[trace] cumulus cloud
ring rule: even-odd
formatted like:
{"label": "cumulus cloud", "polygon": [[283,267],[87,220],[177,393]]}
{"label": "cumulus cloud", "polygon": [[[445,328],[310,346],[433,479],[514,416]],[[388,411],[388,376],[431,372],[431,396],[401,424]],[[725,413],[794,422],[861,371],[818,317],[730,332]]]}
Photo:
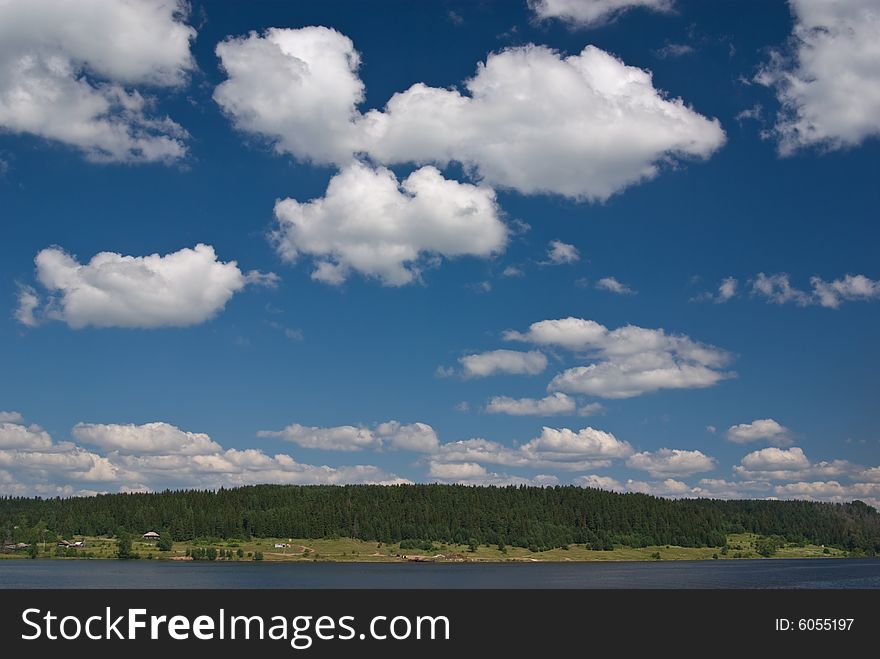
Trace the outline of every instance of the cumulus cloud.
{"label": "cumulus cloud", "polygon": [[215,89],[214,99],[240,130],[260,135],[273,142],[277,151],[291,154],[301,159],[325,164],[346,162],[360,149],[357,126],[353,123],[357,116],[356,106],[364,99],[364,86],[357,74],[360,58],[351,40],[335,30],[324,27],[305,27],[300,29],[270,29],[260,35],[254,32],[245,37],[229,38],[217,45],[216,53],[228,78]]}
{"label": "cumulus cloud", "polygon": [[528,5],[538,19],[559,19],[574,25],[585,26],[594,26],[612,20],[621,14],[633,8],[639,7],[661,12],[669,12],[674,6],[673,0],[528,0]]}
{"label": "cumulus cloud", "polygon": [[793,303],[799,306],[819,305],[823,307],[836,309],[845,301],[870,301],[880,299],[880,281],[873,280],[863,275],[849,275],[830,281],[826,281],[817,276],[810,277],[810,282],[812,290],[808,292],[791,286],[789,274],[779,273],[770,275],[760,272],[752,282],[752,294],[764,297],[767,301],[779,304]]}
{"label": "cumulus cloud", "polygon": [[53,445],[50,435],[37,425],[25,426],[20,416],[16,417],[16,413],[3,413],[0,418],[0,449],[30,449],[34,450],[47,449]]}
{"label": "cumulus cloud", "polygon": [[792,447],[788,449],[770,447],[750,453],[743,457],[740,464],[733,467],[733,473],[745,479],[771,481],[778,480],[798,480],[810,477],[828,478],[851,477],[859,478],[862,467],[840,459],[812,463],[800,447]]}
{"label": "cumulus cloud", "polygon": [[574,245],[568,244],[558,240],[551,240],[547,252],[547,264],[554,265],[572,264],[580,260],[580,255],[579,251]]}
{"label": "cumulus cloud", "polygon": [[633,453],[630,444],[609,433],[589,427],[578,430],[544,427],[539,436],[518,447],[511,447],[494,441],[478,438],[442,443],[431,459],[439,463],[470,463],[499,465],[507,467],[554,469],[569,471],[579,471],[609,467],[615,459],[621,459]]}
{"label": "cumulus cloud", "polygon": [[595,321],[569,317],[565,319],[540,321],[532,324],[526,333],[509,330],[503,335],[506,340],[530,342],[543,346],[557,346],[594,355],[600,360],[588,365],[570,368],[555,376],[548,386],[548,390],[593,395],[608,398],[626,398],[661,389],[699,388],[711,386],[733,374],[720,370],[731,359],[726,352],[716,347],[699,343],[683,335],[668,335],[661,329],[648,329],[630,325],[611,330]]}
{"label": "cumulus cloud", "polygon": [[217,453],[222,448],[206,434],[188,432],[163,422],[153,422],[140,425],[130,424],[102,424],[78,423],[72,430],[73,437],[82,443],[95,446],[105,451],[115,451],[121,454],[132,454],[151,455],[156,454],[203,455]]}
{"label": "cumulus cloud", "polygon": [[277,149],[301,159],[346,166],[357,155],[381,164],[409,163],[445,165],[455,160],[486,185],[514,189],[524,194],[553,193],[584,200],[603,200],[629,186],[656,177],[662,164],[684,158],[706,159],[726,141],[718,120],[702,117],[683,102],[655,88],[649,72],[628,65],[592,45],[579,54],[565,57],[547,47],[531,45],[493,52],[464,85],[465,92],[418,83],[392,96],[384,108],[361,114],[356,107],[364,98],[363,84],[357,75],[360,59],[349,38],[327,28],[309,27],[300,29],[277,29],[224,41],[216,50],[228,77],[215,91],[215,99],[240,129],[269,139]]}
{"label": "cumulus cloud", "polygon": [[505,414],[517,416],[538,416],[571,415],[577,412],[577,403],[575,399],[561,392],[557,392],[540,399],[528,398],[515,399],[505,396],[496,396],[491,398],[485,407],[487,412],[497,414]]}
{"label": "cumulus cloud", "polygon": [[523,451],[541,456],[546,460],[558,460],[574,458],[606,459],[623,458],[631,455],[633,451],[629,443],[618,439],[611,433],[587,427],[575,432],[568,428],[557,428],[543,427],[541,435],[522,446]]}
{"label": "cumulus cloud", "polygon": [[712,471],[716,465],[715,459],[704,454],[698,450],[686,450],[662,448],[654,452],[645,452],[637,453],[628,458],[626,465],[632,468],[646,471],[654,477],[673,476],[686,476],[701,472]]}
{"label": "cumulus cloud", "polygon": [[537,475],[533,478],[528,478],[500,473],[490,472],[482,465],[475,463],[461,463],[455,464],[439,462],[431,462],[429,466],[428,477],[433,480],[470,485],[492,485],[496,486],[521,485],[544,487],[560,484],[557,476],[542,474]]}
{"label": "cumulus cloud", "polygon": [[[275,275],[252,272],[243,274],[234,261],[224,262],[218,260],[212,246],[200,244],[167,255],[127,256],[111,252],[103,252],[96,255],[86,264],[79,263],[76,258],[57,247],[44,248],[35,258],[37,279],[48,292],[48,300],[42,312],[44,318],[63,321],[76,330],[87,326],[104,327],[152,328],[167,326],[188,326],[205,322],[221,311],[232,296],[251,283],[271,286],[276,280]],[[28,297],[26,313],[19,307],[19,320],[31,325],[36,323],[35,311]]]}
{"label": "cumulus cloud", "polygon": [[773,419],[757,419],[750,423],[738,424],[730,427],[727,432],[728,440],[735,443],[747,443],[766,439],[772,446],[787,446],[792,442],[789,430]]}
{"label": "cumulus cloud", "polygon": [[877,66],[877,44],[880,40],[880,12],[874,0],[848,0],[844,3],[825,0],[789,0],[795,21],[788,52],[775,52],[768,63],[755,78],[758,83],[774,88],[781,106],[773,133],[777,139],[780,154],[789,155],[801,148],[812,147],[835,149],[857,146],[866,139],[880,134],[880,70]]}
{"label": "cumulus cloud", "polygon": [[331,179],[324,197],[302,203],[290,198],[278,201],[275,206],[276,227],[272,237],[279,253],[286,261],[293,262],[301,255],[311,256],[316,264],[311,278],[331,284],[341,284],[353,271],[381,280],[385,285],[398,286],[417,280],[422,267],[430,258],[467,256],[488,257],[504,250],[507,239],[507,228],[500,219],[494,192],[489,188],[445,179],[434,167],[422,167],[400,182],[390,170],[356,163],[346,167]]}
{"label": "cumulus cloud", "polygon": [[378,424],[374,428],[348,425],[329,427],[309,427],[294,423],[279,431],[258,431],[257,436],[265,438],[276,438],[292,442],[304,448],[339,451],[356,451],[366,449],[378,450],[383,448],[421,452],[433,452],[438,446],[438,438],[432,427],[424,423],[402,424],[394,420]]}
{"label": "cumulus cloud", "polygon": [[186,131],[170,118],[151,114],[152,99],[142,93],[141,89],[181,87],[195,66],[189,47],[197,32],[185,23],[189,5],[182,0],[121,0],[113,3],[100,0],[33,0],[0,3],[0,128],[10,132],[31,134],[78,148],[91,160],[125,162],[171,162],[186,156]]}
{"label": "cumulus cloud", "polygon": [[[98,447],[101,453],[88,450],[72,442],[54,440],[39,427],[10,423],[0,423],[0,494],[58,496],[89,495],[111,491],[151,491],[169,488],[214,488],[266,483],[322,484],[369,483],[395,484],[408,481],[371,464],[335,467],[303,464],[286,454],[269,455],[259,450],[224,449],[206,434],[188,432],[166,423],[138,424],[77,424],[72,431],[75,439]],[[391,427],[388,431],[406,435],[408,427]],[[409,437],[400,441],[414,441]]]}
{"label": "cumulus cloud", "polygon": [[0,411],[0,423],[8,423],[19,424],[23,423],[23,416],[19,412],[11,411]]}
{"label": "cumulus cloud", "polygon": [[621,295],[634,295],[636,291],[619,281],[614,277],[606,277],[598,280],[596,284],[597,289],[602,290]]}
{"label": "cumulus cloud", "polygon": [[544,371],[548,362],[546,356],[538,350],[523,352],[504,349],[463,356],[459,359],[464,377],[472,378],[485,377],[497,374],[516,374],[535,375]]}
{"label": "cumulus cloud", "polygon": [[680,99],[672,99],[654,87],[650,72],[628,65],[599,48],[588,46],[579,54],[565,57],[547,47],[530,45],[490,54],[475,76],[464,83],[468,96],[454,89],[438,89],[419,83],[392,97],[382,112],[374,110],[364,116],[367,152],[380,162],[460,162],[488,185],[514,189],[525,194],[552,193],[583,200],[603,200],[627,187],[657,176],[661,163],[681,158],[708,158],[726,141],[719,122],[699,115]]}

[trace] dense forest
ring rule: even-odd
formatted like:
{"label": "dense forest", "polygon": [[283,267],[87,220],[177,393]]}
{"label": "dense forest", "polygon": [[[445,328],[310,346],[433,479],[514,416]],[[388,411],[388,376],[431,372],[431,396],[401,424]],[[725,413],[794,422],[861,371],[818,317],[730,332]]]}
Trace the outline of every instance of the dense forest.
{"label": "dense forest", "polygon": [[522,546],[536,551],[580,543],[595,549],[610,549],[614,544],[641,547],[651,545],[724,546],[727,533],[747,532],[780,536],[791,542],[808,542],[870,553],[880,552],[880,513],[862,502],[839,504],[798,501],[666,499],[635,493],[622,494],[576,487],[482,487],[438,484],[387,486],[299,486],[267,485],[208,491],[170,491],[146,494],[112,494],[80,498],[0,498],[0,530],[8,540],[30,542],[46,531],[60,537],[111,535],[121,528],[137,533],[153,530],[167,531],[178,542],[203,537],[228,538],[270,537],[313,538],[348,537],[388,543],[413,540]]}

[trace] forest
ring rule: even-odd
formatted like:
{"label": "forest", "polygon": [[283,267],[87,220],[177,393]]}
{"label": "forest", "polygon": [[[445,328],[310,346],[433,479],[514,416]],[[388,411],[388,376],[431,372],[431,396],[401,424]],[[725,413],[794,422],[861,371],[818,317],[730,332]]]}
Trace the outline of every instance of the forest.
{"label": "forest", "polygon": [[636,493],[623,494],[571,486],[543,487],[512,486],[504,487],[427,484],[423,485],[364,485],[330,486],[261,485],[211,491],[197,490],[110,494],[69,498],[0,497],[0,532],[7,541],[31,543],[47,531],[59,537],[113,535],[122,529],[139,534],[152,529],[168,534],[177,542],[203,538],[351,538],[388,543],[408,541],[492,544],[517,546],[539,551],[578,543],[593,549],[610,549],[615,545],[642,547],[653,545],[676,545],[686,547],[723,546],[729,533],[749,532],[872,554],[880,553],[880,513],[863,502],[839,503],[762,500],[667,499]]}

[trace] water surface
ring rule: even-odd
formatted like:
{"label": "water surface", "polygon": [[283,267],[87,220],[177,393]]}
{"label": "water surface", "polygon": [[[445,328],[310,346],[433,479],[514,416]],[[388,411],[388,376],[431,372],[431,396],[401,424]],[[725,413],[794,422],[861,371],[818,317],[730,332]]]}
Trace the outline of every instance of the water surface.
{"label": "water surface", "polygon": [[82,560],[0,560],[0,588],[318,588],[652,588],[712,589],[717,588],[759,589],[768,588],[880,588],[880,559],[794,559],[638,562],[448,564],[376,563],[220,563],[198,562]]}

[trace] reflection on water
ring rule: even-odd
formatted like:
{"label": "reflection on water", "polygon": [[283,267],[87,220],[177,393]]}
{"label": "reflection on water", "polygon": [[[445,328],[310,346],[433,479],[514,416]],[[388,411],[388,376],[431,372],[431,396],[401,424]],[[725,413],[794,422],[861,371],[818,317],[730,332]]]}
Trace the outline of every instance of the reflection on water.
{"label": "reflection on water", "polygon": [[765,560],[681,561],[656,562],[449,564],[265,563],[205,563],[152,561],[44,560],[0,560],[0,588],[391,588],[812,588],[880,588],[880,559],[773,559]]}

